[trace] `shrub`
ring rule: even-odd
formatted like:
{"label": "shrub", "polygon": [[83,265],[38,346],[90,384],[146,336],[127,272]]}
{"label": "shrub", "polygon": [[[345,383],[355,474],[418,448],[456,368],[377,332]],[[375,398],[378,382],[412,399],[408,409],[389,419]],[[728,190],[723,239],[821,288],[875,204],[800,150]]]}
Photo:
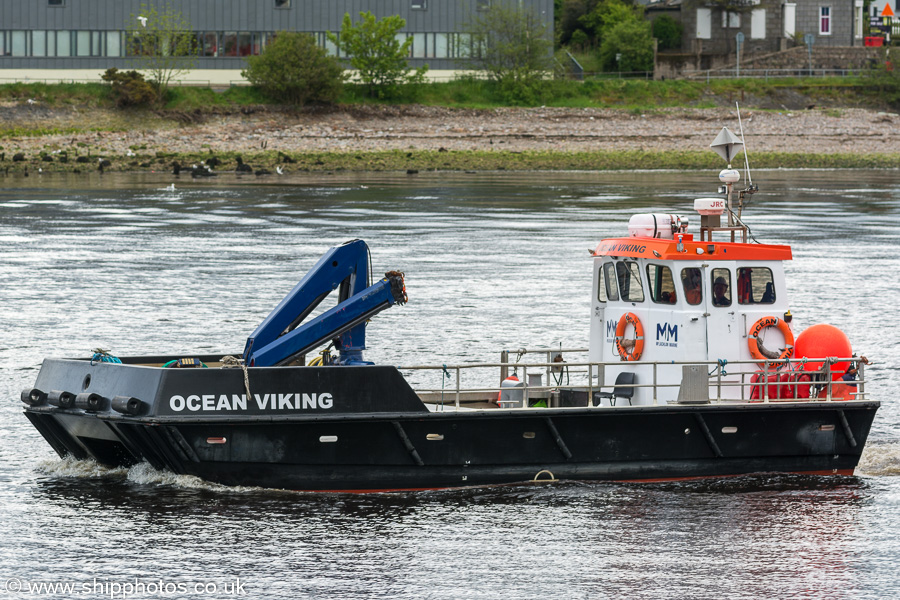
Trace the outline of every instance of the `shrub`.
{"label": "shrub", "polygon": [[241,72],[243,76],[255,86],[259,87],[265,94],[274,100],[287,103],[301,105],[313,103],[334,103],[342,92],[342,68],[336,59],[327,55],[326,51],[318,45],[312,35],[292,32],[281,32],[265,49],[260,55],[247,57],[248,68]]}
{"label": "shrub", "polygon": [[149,105],[157,99],[156,91],[153,85],[145,80],[142,74],[134,70],[121,72],[116,68],[109,68],[100,78],[111,83],[111,94],[118,107]]}

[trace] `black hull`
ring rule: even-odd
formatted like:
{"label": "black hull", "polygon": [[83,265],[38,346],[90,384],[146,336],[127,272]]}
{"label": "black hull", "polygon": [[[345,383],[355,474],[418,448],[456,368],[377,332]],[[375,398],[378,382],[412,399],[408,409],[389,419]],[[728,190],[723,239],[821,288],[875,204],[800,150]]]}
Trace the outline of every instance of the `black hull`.
{"label": "black hull", "polygon": [[61,456],[89,457],[109,466],[130,465],[146,459],[155,467],[228,485],[239,485],[298,490],[359,491],[442,488],[516,483],[541,479],[602,480],[657,480],[738,475],[759,472],[853,474],[877,408],[877,403],[814,403],[789,405],[690,406],[510,411],[490,411],[464,414],[384,415],[354,415],[348,418],[281,421],[255,419],[243,422],[230,420],[185,422],[96,416],[28,408],[28,417]]}

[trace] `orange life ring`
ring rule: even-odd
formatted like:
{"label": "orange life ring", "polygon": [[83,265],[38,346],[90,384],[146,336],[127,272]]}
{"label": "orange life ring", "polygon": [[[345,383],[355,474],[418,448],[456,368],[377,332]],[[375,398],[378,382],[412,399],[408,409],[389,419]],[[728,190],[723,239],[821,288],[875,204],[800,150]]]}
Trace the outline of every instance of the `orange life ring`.
{"label": "orange life ring", "polygon": [[[628,312],[623,315],[619,320],[616,329],[616,348],[623,361],[637,361],[641,357],[644,345],[644,334],[642,325],[638,317],[634,313]],[[628,324],[633,325],[635,332],[635,338],[633,342],[633,346],[630,350],[625,347],[624,340],[625,331]]]}
{"label": "orange life ring", "polygon": [[[788,326],[783,320],[773,316],[766,316],[755,322],[748,334],[748,344],[750,353],[753,358],[761,361],[770,360],[782,360],[789,359],[793,354],[794,335]],[[785,339],[785,347],[779,356],[768,356],[763,352],[761,344],[758,338],[760,332],[767,327],[777,327]]]}

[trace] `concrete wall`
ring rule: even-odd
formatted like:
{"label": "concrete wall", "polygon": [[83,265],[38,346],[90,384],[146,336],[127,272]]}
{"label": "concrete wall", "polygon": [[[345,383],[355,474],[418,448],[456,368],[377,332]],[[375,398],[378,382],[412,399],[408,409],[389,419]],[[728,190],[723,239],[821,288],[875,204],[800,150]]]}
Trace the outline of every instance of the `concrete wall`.
{"label": "concrete wall", "polygon": [[[885,48],[814,46],[812,54],[812,69],[846,69],[863,70],[885,63]],[[656,79],[667,79],[683,77],[697,71],[725,69],[735,69],[735,55],[699,55],[683,54],[659,54],[654,75]],[[783,51],[745,56],[741,61],[741,69],[753,69],[794,70],[801,74],[810,68],[809,57],[806,46],[798,46]]]}

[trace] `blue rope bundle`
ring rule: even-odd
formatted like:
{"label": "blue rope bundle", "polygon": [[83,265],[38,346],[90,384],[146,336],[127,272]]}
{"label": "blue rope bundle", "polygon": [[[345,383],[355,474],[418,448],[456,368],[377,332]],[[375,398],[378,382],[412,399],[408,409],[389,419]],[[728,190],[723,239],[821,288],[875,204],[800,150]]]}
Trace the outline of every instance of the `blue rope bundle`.
{"label": "blue rope bundle", "polygon": [[101,362],[118,364],[122,364],[121,360],[108,352],[110,351],[103,350],[99,348],[95,349],[91,359],[90,364],[93,365],[97,362]]}

